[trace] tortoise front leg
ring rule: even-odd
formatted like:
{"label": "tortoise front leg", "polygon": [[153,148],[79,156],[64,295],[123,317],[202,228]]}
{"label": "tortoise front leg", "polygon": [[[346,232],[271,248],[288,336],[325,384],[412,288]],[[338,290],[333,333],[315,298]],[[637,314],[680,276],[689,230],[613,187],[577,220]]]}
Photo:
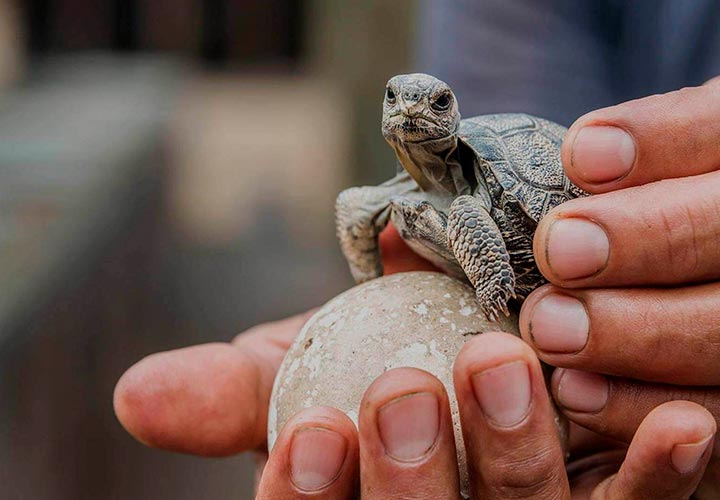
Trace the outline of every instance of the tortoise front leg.
{"label": "tortoise front leg", "polygon": [[447,217],[435,209],[431,203],[424,201],[419,202],[403,197],[397,197],[392,200],[392,206],[396,213],[401,216],[404,222],[404,228],[408,233],[406,237],[422,241],[424,245],[429,247],[441,257],[451,262],[455,260],[452,251],[448,245],[447,230]]}
{"label": "tortoise front leg", "polygon": [[507,303],[510,298],[515,296],[515,277],[510,262],[510,258],[500,231],[487,209],[478,199],[466,194],[455,199],[450,209],[448,224],[449,243],[457,260],[471,283],[475,287],[480,306],[488,319],[495,321],[499,318],[499,312],[509,315]]}
{"label": "tortoise front leg", "polygon": [[378,242],[378,236],[388,223],[391,210],[390,200],[395,196],[403,195],[417,189],[417,185],[404,171],[389,181],[378,186],[354,187],[341,192],[336,201],[336,227],[341,249],[349,265],[351,274],[358,284],[383,275],[383,271]]}

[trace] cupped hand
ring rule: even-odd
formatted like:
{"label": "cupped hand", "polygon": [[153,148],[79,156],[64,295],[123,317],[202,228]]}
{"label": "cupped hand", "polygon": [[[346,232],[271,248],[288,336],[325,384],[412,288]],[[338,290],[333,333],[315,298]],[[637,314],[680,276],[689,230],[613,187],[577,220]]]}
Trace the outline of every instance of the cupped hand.
{"label": "cupped hand", "polygon": [[[556,498],[569,495],[568,483],[573,486],[573,495],[580,498],[594,491],[609,498],[642,498],[651,481],[655,492],[660,484],[670,497],[692,491],[704,466],[706,438],[714,433],[714,421],[698,406],[672,402],[646,418],[619,473],[625,450],[603,451],[592,446],[598,440],[574,429],[572,436],[577,459],[570,464],[568,481],[536,358],[519,340],[498,333],[477,338],[465,348],[457,363],[455,379],[463,416],[473,491],[503,499],[503,495],[535,494]],[[290,421],[281,434],[264,475],[259,495],[266,498],[342,498],[351,494],[360,480],[366,497],[409,496],[452,498],[459,488],[446,396],[440,383],[430,375],[416,370],[400,370],[386,373],[369,389],[362,406],[359,437],[351,421],[336,409],[309,409]],[[152,355],[130,368],[117,385],[114,402],[119,420],[139,440],[151,446],[207,456],[220,456],[265,447],[268,403],[273,380],[286,350],[309,315],[258,326],[237,337],[232,344],[208,344]],[[392,229],[382,236],[386,270],[396,271],[430,267],[411,253]],[[523,365],[527,383],[507,383],[517,365]],[[418,425],[438,429],[434,438],[423,437]],[[493,394],[511,394],[509,400],[493,402]],[[683,471],[667,466],[674,455]],[[436,406],[435,418],[421,406]],[[430,417],[418,423],[418,416]]]}
{"label": "cupped hand", "polygon": [[[698,404],[678,401],[661,405],[644,418],[626,454],[622,449],[584,457],[566,466],[540,364],[532,350],[518,338],[503,333],[486,333],[466,343],[454,365],[454,382],[463,429],[472,498],[495,499],[549,499],[572,498],[617,499],[686,499],[696,488],[709,458],[716,429],[714,418]],[[398,498],[458,499],[460,490],[450,407],[443,385],[429,373],[411,368],[399,368],[384,373],[367,389],[360,407],[359,432],[345,414],[331,408],[310,408],[299,413],[285,425],[270,456],[258,492],[258,499],[301,498],[352,499],[360,489],[363,500]]]}
{"label": "cupped hand", "polygon": [[[133,366],[122,377],[115,388],[114,403],[116,415],[127,431],[144,444],[173,451],[206,456],[225,456],[249,450],[261,450],[265,445],[267,430],[267,413],[274,379],[286,352],[313,311],[288,319],[255,327],[239,335],[230,343],[210,343],[150,355]],[[436,270],[432,265],[411,251],[393,228],[389,227],[379,238],[386,274],[412,270]]]}
{"label": "cupped hand", "polygon": [[715,83],[650,97],[595,111],[579,119],[570,129],[561,150],[567,175],[578,185],[597,196],[573,200],[556,208],[541,222],[535,236],[535,254],[538,265],[551,284],[536,290],[524,303],[520,321],[523,338],[533,346],[542,360],[557,367],[552,380],[552,392],[568,417],[589,429],[629,442],[648,414],[663,402],[682,398],[703,404],[717,420],[720,416],[720,205],[720,84]]}
{"label": "cupped hand", "polygon": [[[679,456],[694,457],[703,437],[672,427],[693,418],[669,418],[665,411],[699,412],[698,408],[678,402],[652,409],[671,399],[687,399],[701,403],[717,418],[720,414],[720,370],[716,362],[720,341],[720,264],[720,140],[720,85],[710,85],[628,103],[586,115],[571,128],[562,151],[568,175],[582,188],[600,195],[563,204],[542,221],[536,236],[536,260],[552,284],[537,291],[527,300],[520,317],[523,334],[547,363],[562,367],[553,377],[553,394],[569,417],[584,426],[629,442],[636,435],[622,469],[605,487],[652,476],[656,482],[674,477],[666,469],[642,469],[643,458],[654,468],[652,457],[668,457],[679,443]],[[115,389],[115,408],[119,419],[134,437],[149,445],[199,455],[220,456],[265,446],[268,403],[273,380],[286,350],[308,316],[258,327],[240,336],[231,344],[209,344],[152,355],[128,370]],[[430,268],[429,264],[409,252],[389,230],[383,244],[399,250],[384,251],[386,272]],[[526,469],[555,451],[556,444],[546,443],[527,460],[520,456],[513,465]],[[512,432],[487,425],[472,430],[509,437]],[[477,489],[490,482],[482,470],[472,477]],[[341,432],[347,439],[346,456],[352,463],[353,434]],[[414,467],[399,468],[418,480],[434,468],[413,474]],[[281,456],[293,440],[286,434],[276,455]],[[289,461],[271,461],[287,472]],[[368,423],[361,425],[360,445],[367,433]],[[533,400],[530,415],[544,403]],[[438,426],[447,421],[438,413]],[[482,452],[473,456],[482,463]],[[443,399],[436,394],[442,412]],[[328,421],[341,420],[336,413]]]}

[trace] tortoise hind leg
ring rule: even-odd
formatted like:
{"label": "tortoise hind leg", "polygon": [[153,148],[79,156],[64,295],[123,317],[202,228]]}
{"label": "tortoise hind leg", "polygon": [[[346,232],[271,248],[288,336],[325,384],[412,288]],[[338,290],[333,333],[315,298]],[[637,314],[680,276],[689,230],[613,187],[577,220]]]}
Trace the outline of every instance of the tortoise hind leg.
{"label": "tortoise hind leg", "polygon": [[488,319],[495,321],[499,318],[500,311],[509,316],[507,303],[510,298],[515,296],[515,277],[510,262],[510,258],[500,230],[479,199],[465,195],[457,198],[451,206],[448,223],[449,242],[455,256],[475,290],[481,308]]}

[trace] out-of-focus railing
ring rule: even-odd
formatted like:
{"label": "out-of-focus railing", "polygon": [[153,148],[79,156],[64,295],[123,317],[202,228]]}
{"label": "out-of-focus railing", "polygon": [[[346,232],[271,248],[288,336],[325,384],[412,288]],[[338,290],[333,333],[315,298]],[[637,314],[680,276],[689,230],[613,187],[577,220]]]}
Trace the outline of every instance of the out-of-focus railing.
{"label": "out-of-focus railing", "polygon": [[178,67],[169,62],[150,57],[129,59],[96,55],[85,55],[81,57],[53,59],[36,67],[30,84],[5,94],[0,103],[0,343],[58,287],[66,287],[68,279],[76,278],[89,270],[103,249],[123,228],[123,224],[142,204],[156,184],[158,143],[172,103],[172,88],[177,85]]}

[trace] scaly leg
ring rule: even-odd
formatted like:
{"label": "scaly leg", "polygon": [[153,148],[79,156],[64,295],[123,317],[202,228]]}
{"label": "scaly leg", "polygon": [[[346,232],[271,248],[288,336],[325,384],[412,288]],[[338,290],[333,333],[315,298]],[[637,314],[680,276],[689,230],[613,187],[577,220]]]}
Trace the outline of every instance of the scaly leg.
{"label": "scaly leg", "polygon": [[448,224],[449,243],[457,260],[474,288],[481,307],[487,318],[496,322],[500,311],[509,316],[507,304],[510,297],[514,297],[515,276],[510,263],[510,258],[500,231],[487,209],[478,199],[464,194],[453,201],[451,206]]}
{"label": "scaly leg", "polygon": [[360,283],[381,276],[383,272],[378,243],[378,235],[387,224],[391,211],[390,201],[393,196],[406,194],[418,188],[407,173],[402,172],[392,179],[378,186],[356,187],[341,192],[336,201],[336,228],[341,248],[356,282]]}

